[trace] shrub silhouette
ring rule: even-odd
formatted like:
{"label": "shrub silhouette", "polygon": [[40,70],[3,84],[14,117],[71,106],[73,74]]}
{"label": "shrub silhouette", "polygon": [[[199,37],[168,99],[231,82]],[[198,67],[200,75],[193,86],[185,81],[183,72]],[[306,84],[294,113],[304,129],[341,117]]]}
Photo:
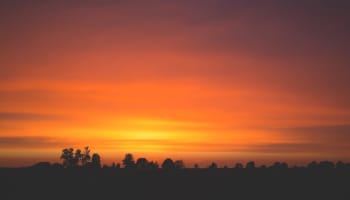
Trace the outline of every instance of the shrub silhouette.
{"label": "shrub silhouette", "polygon": [[217,169],[218,168],[216,163],[214,162],[212,162],[211,165],[210,164],[208,168],[211,169]]}
{"label": "shrub silhouette", "polygon": [[246,164],[246,169],[255,169],[255,162],[253,161],[251,161]]}
{"label": "shrub silhouette", "polygon": [[335,164],[333,162],[327,161],[321,161],[318,166],[318,168],[323,169],[334,169],[335,168]]}
{"label": "shrub silhouette", "polygon": [[145,158],[139,158],[136,162],[136,168],[140,169],[144,169],[148,168],[148,164],[149,164],[148,160]]}
{"label": "shrub silhouette", "polygon": [[172,159],[168,158],[164,160],[162,164],[162,168],[165,169],[174,169],[175,167],[175,165]]}
{"label": "shrub silhouette", "polygon": [[176,169],[184,169],[185,167],[185,165],[183,161],[181,160],[176,160],[174,163]]}
{"label": "shrub silhouette", "polygon": [[339,160],[336,164],[336,168],[338,169],[342,169],[346,168],[346,164],[344,162],[340,161]]}
{"label": "shrub silhouette", "polygon": [[40,162],[35,164],[31,167],[38,168],[48,168],[52,167],[50,163],[48,162]]}
{"label": "shrub silhouette", "polygon": [[262,165],[261,164],[260,169],[266,169],[268,167],[266,165]]}
{"label": "shrub silhouette", "polygon": [[156,162],[151,161],[151,162],[148,163],[148,168],[151,169],[158,169],[159,167],[158,163]]}
{"label": "shrub silhouette", "polygon": [[238,162],[235,166],[235,169],[242,169],[243,168],[243,164],[239,163]]}
{"label": "shrub silhouette", "polygon": [[58,168],[63,168],[63,165],[59,163],[54,163],[50,166],[53,168],[60,169]]}
{"label": "shrub silhouette", "polygon": [[313,161],[307,165],[307,168],[310,169],[316,169],[318,167],[318,163],[315,161]]}
{"label": "shrub silhouette", "polygon": [[271,168],[278,169],[287,169],[288,168],[288,164],[284,162],[280,163],[282,162],[275,162],[271,167]]}

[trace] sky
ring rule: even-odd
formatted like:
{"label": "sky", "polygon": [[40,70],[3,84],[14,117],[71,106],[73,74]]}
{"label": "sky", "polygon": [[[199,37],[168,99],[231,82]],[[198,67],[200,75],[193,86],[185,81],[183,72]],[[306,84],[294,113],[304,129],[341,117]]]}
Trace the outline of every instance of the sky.
{"label": "sky", "polygon": [[101,155],[103,163],[120,162],[126,153],[133,153],[136,158],[143,157],[160,162],[165,158],[182,159],[190,166],[197,162],[203,167],[214,161],[221,165],[233,166],[237,162],[255,161],[260,164],[268,164],[274,161],[284,161],[293,164],[304,164],[313,160],[350,161],[350,2],[345,0],[293,1],[176,0],[133,0],[71,1],[3,0],[0,6],[0,166],[25,166],[41,161],[60,162],[59,157],[62,149],[67,147],[80,148],[87,146]]}

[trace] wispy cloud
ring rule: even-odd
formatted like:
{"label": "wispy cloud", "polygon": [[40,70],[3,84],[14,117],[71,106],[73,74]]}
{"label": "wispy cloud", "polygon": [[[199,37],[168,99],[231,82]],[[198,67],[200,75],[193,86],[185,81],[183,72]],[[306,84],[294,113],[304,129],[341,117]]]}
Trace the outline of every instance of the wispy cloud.
{"label": "wispy cloud", "polygon": [[334,144],[338,145],[346,143],[350,140],[350,125],[346,124],[342,125],[338,125],[324,126],[325,125],[311,126],[302,127],[288,128],[280,129],[278,130],[282,132],[285,134],[291,135],[298,138],[302,138],[304,141],[328,143],[332,142]]}
{"label": "wispy cloud", "polygon": [[17,120],[27,120],[31,121],[42,120],[54,120],[62,118],[62,116],[46,114],[30,113],[11,112],[0,112],[0,120],[8,121]]}
{"label": "wispy cloud", "polygon": [[33,137],[27,136],[17,136],[13,137],[0,137],[0,144],[1,148],[41,148],[54,147],[65,146],[66,141],[61,141],[58,139],[56,139],[48,137],[41,137],[37,136]]}

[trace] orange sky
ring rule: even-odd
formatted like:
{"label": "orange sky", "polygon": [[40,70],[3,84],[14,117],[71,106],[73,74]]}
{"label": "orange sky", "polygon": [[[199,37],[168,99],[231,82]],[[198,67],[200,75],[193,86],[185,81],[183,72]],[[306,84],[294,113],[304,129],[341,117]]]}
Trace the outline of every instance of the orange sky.
{"label": "orange sky", "polygon": [[350,161],[350,63],[346,52],[350,52],[348,2],[339,0],[330,3],[324,0],[317,3],[287,1],[283,3],[277,1],[244,3],[239,1],[148,1],[136,1],[115,2],[69,1],[48,1],[44,3],[23,1],[8,1],[0,4],[1,17],[0,22],[0,153],[0,166],[21,166],[44,160],[58,161],[61,149],[68,147],[81,148],[87,145],[100,154],[104,163],[120,162],[124,154],[129,152],[138,157],[146,157],[159,161],[167,157],[184,160],[191,165],[196,162],[204,166],[213,161],[231,166],[236,162],[255,160],[260,163],[269,163],[276,160],[298,164],[321,159]]}

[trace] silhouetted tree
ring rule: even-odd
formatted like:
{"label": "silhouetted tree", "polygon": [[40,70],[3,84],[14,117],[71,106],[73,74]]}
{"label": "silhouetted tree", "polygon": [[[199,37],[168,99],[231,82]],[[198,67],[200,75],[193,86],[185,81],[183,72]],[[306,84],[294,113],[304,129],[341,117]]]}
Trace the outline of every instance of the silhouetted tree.
{"label": "silhouetted tree", "polygon": [[243,164],[239,163],[238,162],[235,166],[235,169],[242,169],[243,168]]}
{"label": "silhouetted tree", "polygon": [[321,161],[318,166],[318,168],[323,169],[334,169],[335,168],[335,164],[333,162],[329,161]]}
{"label": "silhouetted tree", "polygon": [[316,169],[318,167],[318,163],[316,161],[312,161],[312,162],[308,164],[307,168],[310,169]]}
{"label": "silhouetted tree", "polygon": [[99,155],[100,154],[95,153],[93,155],[92,153],[91,162],[92,166],[95,167],[96,167],[100,168],[101,166],[101,159]]}
{"label": "silhouetted tree", "polygon": [[214,162],[212,162],[210,166],[207,168],[212,169],[217,169],[218,168],[216,163]]}
{"label": "silhouetted tree", "polygon": [[65,148],[67,149],[63,149],[62,152],[60,159],[64,160],[63,161],[63,166],[66,168],[74,167],[74,149],[72,148]]}
{"label": "silhouetted tree", "polygon": [[344,164],[342,161],[338,161],[336,164],[336,168],[338,169],[342,169],[346,168],[345,162]]}
{"label": "silhouetted tree", "polygon": [[81,162],[84,167],[88,162],[89,162],[91,158],[90,154],[90,150],[88,146],[84,147],[84,150],[81,156]]}
{"label": "silhouetted tree", "polygon": [[199,165],[198,164],[194,164],[194,168],[197,169],[199,168]]}
{"label": "silhouetted tree", "polygon": [[92,155],[91,163],[92,167],[97,168],[101,168],[101,160],[99,154],[95,153]]}
{"label": "silhouetted tree", "polygon": [[172,159],[168,158],[167,159],[166,158],[162,164],[162,168],[165,169],[174,169],[175,167],[175,165]]}
{"label": "silhouetted tree", "polygon": [[148,168],[148,160],[145,158],[139,158],[136,162],[136,168],[140,169],[144,169]]}
{"label": "silhouetted tree", "polygon": [[90,159],[90,151],[89,147],[85,147],[83,153],[80,149],[76,149],[75,153],[73,148],[67,148],[62,150],[62,153],[60,159],[64,160],[63,161],[63,165],[65,168],[69,168],[76,167],[81,163],[82,166],[85,166],[88,162]]}
{"label": "silhouetted tree", "polygon": [[115,162],[113,162],[111,166],[112,169],[113,167],[113,170],[116,166]]}
{"label": "silhouetted tree", "polygon": [[135,168],[135,162],[132,154],[126,154],[124,160],[122,160],[124,167],[125,168]]}
{"label": "silhouetted tree", "polygon": [[284,162],[280,163],[281,162],[275,162],[271,167],[275,169],[287,169],[288,168],[288,164]]}
{"label": "silhouetted tree", "polygon": [[246,169],[255,169],[255,162],[253,161],[251,161],[246,164]]}
{"label": "silhouetted tree", "polygon": [[148,168],[153,169],[158,169],[159,167],[158,163],[156,162],[151,161],[151,162],[148,163]]}
{"label": "silhouetted tree", "polygon": [[81,150],[80,149],[76,149],[75,154],[74,152],[74,157],[72,163],[73,161],[73,166],[76,166],[74,167],[78,166],[80,161],[81,161],[82,155]]}
{"label": "silhouetted tree", "polygon": [[174,163],[176,169],[184,169],[185,167],[185,165],[183,161],[181,160],[176,160]]}

